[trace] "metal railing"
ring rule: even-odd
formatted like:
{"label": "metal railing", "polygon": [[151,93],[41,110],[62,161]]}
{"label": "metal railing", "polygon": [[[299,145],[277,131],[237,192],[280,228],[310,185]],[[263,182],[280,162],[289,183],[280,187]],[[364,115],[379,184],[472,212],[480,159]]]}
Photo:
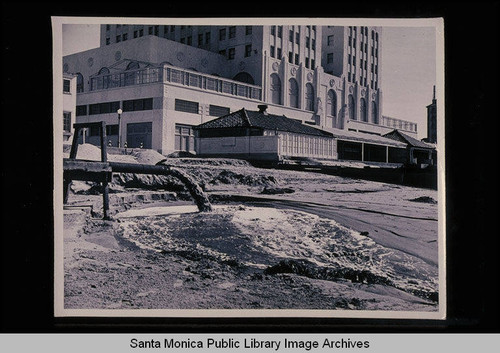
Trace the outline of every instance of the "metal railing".
{"label": "metal railing", "polygon": [[262,95],[262,91],[261,87],[253,85],[209,75],[165,65],[164,68],[164,81],[190,87],[231,95],[258,100],[261,100]]}
{"label": "metal railing", "polygon": [[417,124],[415,123],[399,119],[383,116],[382,116],[380,121],[380,125],[381,125],[389,127],[396,129],[404,130],[413,132],[417,132]]}
{"label": "metal railing", "polygon": [[162,82],[166,82],[199,89],[252,99],[258,100],[262,100],[262,91],[261,87],[215,76],[200,73],[167,65],[160,67],[149,67],[141,69],[109,74],[94,76],[90,78],[90,91],[101,90],[145,84]]}

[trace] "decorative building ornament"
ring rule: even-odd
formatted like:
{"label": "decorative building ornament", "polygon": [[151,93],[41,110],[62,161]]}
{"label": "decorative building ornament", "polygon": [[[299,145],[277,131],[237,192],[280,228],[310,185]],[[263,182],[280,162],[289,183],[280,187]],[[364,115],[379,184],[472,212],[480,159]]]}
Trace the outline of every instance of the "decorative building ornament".
{"label": "decorative building ornament", "polygon": [[353,88],[351,85],[349,88],[349,92],[352,93],[353,93]]}
{"label": "decorative building ornament", "polygon": [[308,81],[312,81],[313,75],[310,71],[307,75],[307,79]]}
{"label": "decorative building ornament", "polygon": [[376,95],[374,92],[372,95],[372,99],[375,100],[376,99]]}
{"label": "decorative building ornament", "polygon": [[240,61],[238,66],[241,71],[245,69],[245,62],[241,61]]}
{"label": "decorative building ornament", "polygon": [[330,87],[333,87],[335,83],[336,82],[332,79],[329,81]]}
{"label": "decorative building ornament", "polygon": [[184,56],[185,57],[183,52],[178,52],[176,56],[178,61],[182,62],[184,60]]}
{"label": "decorative building ornament", "polygon": [[364,96],[366,95],[366,90],[364,89],[361,90],[361,95]]}
{"label": "decorative building ornament", "polygon": [[120,60],[122,55],[121,51],[116,51],[115,54],[115,61],[119,61]]}
{"label": "decorative building ornament", "polygon": [[87,61],[88,66],[91,67],[92,67],[94,63],[94,60],[91,56]]}
{"label": "decorative building ornament", "polygon": [[295,76],[297,72],[297,69],[294,67],[292,67],[290,71],[291,75]]}
{"label": "decorative building ornament", "polygon": [[272,69],[275,71],[277,71],[279,67],[279,66],[278,62],[274,62],[272,65]]}

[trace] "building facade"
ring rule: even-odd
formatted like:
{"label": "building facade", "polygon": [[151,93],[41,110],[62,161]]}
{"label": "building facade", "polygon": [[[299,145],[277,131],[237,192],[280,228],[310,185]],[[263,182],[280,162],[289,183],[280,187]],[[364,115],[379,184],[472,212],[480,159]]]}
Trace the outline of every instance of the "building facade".
{"label": "building facade", "polygon": [[[396,127],[416,137],[416,124],[382,116],[381,73],[379,63],[381,52],[381,29],[374,27],[347,27],[290,25],[264,26],[220,26],[118,25],[101,25],[101,47],[63,57],[63,71],[75,75],[77,96],[76,122],[107,121],[109,143],[116,147],[119,134],[128,147],[152,148],[164,154],[181,150],[195,152],[193,127],[243,108],[253,110],[259,104],[267,104],[272,114],[283,115],[323,129],[338,129],[362,134],[382,136]],[[98,143],[96,132],[87,131],[87,142]],[[122,109],[120,129],[118,125],[118,109]]]}
{"label": "building facade", "polygon": [[69,74],[65,73],[63,76],[63,137],[63,144],[70,144],[72,140],[73,133],[73,129],[72,127],[75,122],[76,114],[76,99],[77,95],[76,90],[76,76]]}

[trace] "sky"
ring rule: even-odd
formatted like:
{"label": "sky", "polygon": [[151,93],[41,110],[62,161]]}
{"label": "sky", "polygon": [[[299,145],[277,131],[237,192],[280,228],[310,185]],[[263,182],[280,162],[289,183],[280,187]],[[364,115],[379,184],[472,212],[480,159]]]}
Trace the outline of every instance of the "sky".
{"label": "sky", "polygon": [[[427,123],[426,108],[431,102],[433,94],[433,87],[436,83],[436,32],[434,27],[383,27],[382,31],[381,70],[381,86],[383,97],[382,115],[388,116],[418,123],[418,138],[426,138]],[[93,24],[63,24],[63,56],[81,51],[98,47],[100,39],[100,26]]]}

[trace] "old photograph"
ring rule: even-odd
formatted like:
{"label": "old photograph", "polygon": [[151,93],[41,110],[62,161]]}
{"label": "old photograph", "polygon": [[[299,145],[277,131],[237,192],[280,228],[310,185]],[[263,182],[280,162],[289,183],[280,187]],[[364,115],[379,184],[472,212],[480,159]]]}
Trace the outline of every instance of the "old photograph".
{"label": "old photograph", "polygon": [[229,18],[118,18],[53,17],[55,258],[54,291],[56,316],[163,317],[329,317],[442,319],[446,318],[444,158],[444,98],[443,19]]}

